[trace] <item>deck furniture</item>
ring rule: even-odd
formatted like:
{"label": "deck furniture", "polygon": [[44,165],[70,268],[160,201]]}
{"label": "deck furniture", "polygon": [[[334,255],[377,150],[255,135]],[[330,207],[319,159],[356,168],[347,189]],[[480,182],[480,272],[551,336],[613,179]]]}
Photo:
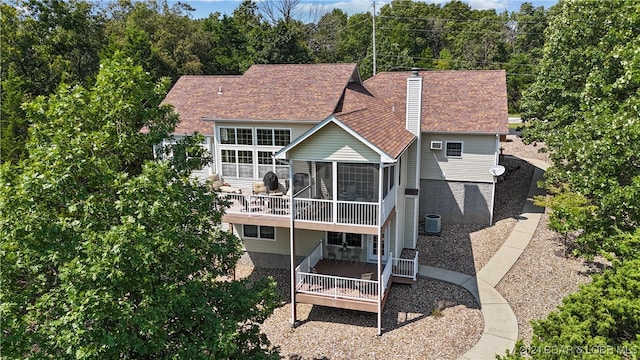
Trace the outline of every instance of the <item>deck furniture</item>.
{"label": "deck furniture", "polygon": [[327,256],[328,261],[331,262],[332,259],[337,262],[337,256],[335,251],[335,247],[331,246],[327,246],[326,248]]}

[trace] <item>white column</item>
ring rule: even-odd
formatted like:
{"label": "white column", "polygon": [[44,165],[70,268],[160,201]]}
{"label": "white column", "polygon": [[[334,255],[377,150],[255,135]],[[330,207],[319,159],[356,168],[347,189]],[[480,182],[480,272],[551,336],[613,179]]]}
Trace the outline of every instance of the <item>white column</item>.
{"label": "white column", "polygon": [[[291,189],[289,198],[290,202],[290,210],[289,208],[290,216],[290,262],[291,284],[291,326],[295,328],[297,320],[296,302],[295,298],[296,292],[296,275],[295,271],[296,265],[296,261],[294,239],[294,227],[295,207],[293,189]],[[290,187],[293,187],[293,164],[291,160],[289,162],[289,171]]]}
{"label": "white column", "polygon": [[378,191],[378,219],[377,255],[378,289],[378,307],[377,311],[378,329],[378,336],[382,335],[382,306],[383,298],[382,277],[382,229],[383,224],[382,213],[382,207],[383,185],[384,184],[383,177],[384,172],[383,167],[384,163],[380,163],[378,171],[379,182]]}

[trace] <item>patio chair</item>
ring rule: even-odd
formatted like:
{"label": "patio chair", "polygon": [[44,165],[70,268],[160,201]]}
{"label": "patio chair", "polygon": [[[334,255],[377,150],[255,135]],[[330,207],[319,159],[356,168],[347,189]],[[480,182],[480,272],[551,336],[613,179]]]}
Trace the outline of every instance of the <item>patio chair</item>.
{"label": "patio chair", "polygon": [[257,181],[252,183],[252,192],[254,195],[263,194],[267,193],[268,191],[263,181]]}
{"label": "patio chair", "polygon": [[337,261],[337,257],[335,247],[331,246],[326,246],[326,250],[328,262],[331,263],[332,258],[336,263]]}
{"label": "patio chair", "polygon": [[[356,287],[362,296],[363,292],[366,295],[372,295],[371,293],[372,287],[371,289],[372,284],[370,283],[366,283],[358,282],[356,286]],[[369,273],[364,273],[360,275],[360,280],[372,280],[373,276],[373,272],[367,272]]]}
{"label": "patio chair", "polygon": [[353,252],[350,257],[351,263],[354,264],[360,262],[361,250],[361,248],[357,248],[357,247],[352,249]]}
{"label": "patio chair", "polygon": [[372,280],[373,274],[373,272],[369,272],[367,273],[362,273],[360,279],[363,280]]}

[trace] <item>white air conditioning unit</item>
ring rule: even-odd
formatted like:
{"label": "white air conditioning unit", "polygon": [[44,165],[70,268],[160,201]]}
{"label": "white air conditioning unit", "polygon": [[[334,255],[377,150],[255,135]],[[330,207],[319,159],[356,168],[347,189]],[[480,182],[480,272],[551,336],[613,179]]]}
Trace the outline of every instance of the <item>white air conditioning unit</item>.
{"label": "white air conditioning unit", "polygon": [[442,141],[431,141],[430,145],[430,149],[433,150],[442,150]]}

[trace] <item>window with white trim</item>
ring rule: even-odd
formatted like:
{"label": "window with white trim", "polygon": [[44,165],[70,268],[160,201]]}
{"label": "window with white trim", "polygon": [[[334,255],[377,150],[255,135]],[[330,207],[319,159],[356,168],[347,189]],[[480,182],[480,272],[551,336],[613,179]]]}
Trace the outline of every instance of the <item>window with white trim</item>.
{"label": "window with white trim", "polygon": [[449,142],[448,140],[446,143],[446,157],[459,158],[461,158],[463,153],[463,142],[453,141]]}
{"label": "window with white trim", "polygon": [[332,232],[327,232],[327,245],[339,246],[343,246],[344,243],[349,247],[362,248],[363,240],[362,242],[363,235],[361,234],[348,233]]}
{"label": "window with white trim", "polygon": [[288,145],[290,142],[291,133],[289,129],[260,128],[256,128],[257,145],[264,146],[275,146],[280,147]]}
{"label": "window with white trim", "polygon": [[253,225],[243,224],[243,239],[249,239],[266,240],[275,241],[275,227],[269,226],[265,226]]}
{"label": "window with white trim", "polygon": [[239,145],[253,145],[253,128],[231,128],[221,127],[219,132],[220,132],[220,144]]}
{"label": "window with white trim", "polygon": [[247,178],[253,178],[253,151],[243,150],[222,149],[221,152],[222,174],[224,176]]}
{"label": "window with white trim", "polygon": [[269,172],[269,171],[273,171],[273,160],[272,153],[268,151],[258,151],[258,178],[263,178],[265,174]]}
{"label": "window with white trim", "polygon": [[273,171],[281,179],[289,177],[289,164],[285,161],[273,159],[273,154],[282,147],[288,145],[291,139],[291,129],[237,127],[223,127],[218,128],[220,148],[220,154],[221,171],[223,176],[251,179],[261,179],[268,171]]}
{"label": "window with white trim", "polygon": [[236,150],[230,150],[222,149],[221,152],[222,174],[224,176],[237,177],[237,165]]}

